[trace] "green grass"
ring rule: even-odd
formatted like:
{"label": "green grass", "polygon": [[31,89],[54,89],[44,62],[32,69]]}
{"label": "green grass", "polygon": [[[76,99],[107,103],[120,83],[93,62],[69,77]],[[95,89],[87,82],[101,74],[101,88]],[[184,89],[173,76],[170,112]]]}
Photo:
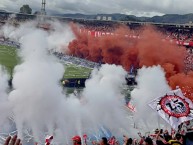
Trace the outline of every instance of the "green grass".
{"label": "green grass", "polygon": [[65,71],[64,78],[67,78],[65,79],[70,78],[87,78],[89,75],[91,71],[91,69],[78,66],[74,65],[70,64],[72,65],[66,65],[66,70]]}
{"label": "green grass", "polygon": [[5,66],[9,73],[11,73],[15,65],[19,62],[19,58],[17,56],[17,52],[16,48],[11,47],[7,46],[0,45],[0,64],[4,66]]}
{"label": "green grass", "polygon": [[[14,66],[18,64],[19,60],[18,56],[17,55],[17,49],[12,47],[6,46],[4,46],[0,45],[0,64],[6,67],[9,73],[12,73],[13,71]],[[87,78],[89,75],[91,71],[91,69],[78,66],[70,64],[71,65],[66,65],[65,70],[64,78],[66,79],[71,78]]]}

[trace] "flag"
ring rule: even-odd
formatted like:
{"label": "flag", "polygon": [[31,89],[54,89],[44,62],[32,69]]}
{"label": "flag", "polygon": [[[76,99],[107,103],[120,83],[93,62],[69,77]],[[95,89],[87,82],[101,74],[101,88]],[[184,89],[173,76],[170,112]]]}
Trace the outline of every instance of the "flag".
{"label": "flag", "polygon": [[192,101],[185,97],[182,92],[181,89],[177,89],[167,93],[166,95],[162,96],[151,101],[148,105],[160,115],[164,120],[172,126],[172,128],[177,130],[179,125],[182,123],[193,119],[193,105]]}
{"label": "flag", "polygon": [[114,136],[110,138],[108,142],[110,145],[115,145],[116,141],[117,142],[115,137]]}
{"label": "flag", "polygon": [[53,139],[53,136],[47,136],[45,140],[45,145],[50,145]]}
{"label": "flag", "polygon": [[130,111],[134,113],[135,111],[136,113],[136,109],[134,105],[130,102],[128,102],[127,106]]}

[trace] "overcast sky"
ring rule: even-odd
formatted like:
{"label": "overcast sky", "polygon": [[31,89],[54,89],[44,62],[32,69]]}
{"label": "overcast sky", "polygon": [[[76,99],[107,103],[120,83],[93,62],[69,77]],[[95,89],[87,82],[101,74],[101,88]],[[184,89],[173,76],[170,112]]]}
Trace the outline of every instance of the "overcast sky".
{"label": "overcast sky", "polygon": [[[46,9],[48,13],[81,13],[88,14],[109,13],[115,13],[132,14],[138,16],[150,16],[168,14],[180,14],[193,13],[193,0],[46,0]],[[24,4],[29,4],[30,6],[33,10],[33,12],[41,9],[41,0],[0,0],[0,9],[2,9],[10,11],[19,11],[19,8]]]}

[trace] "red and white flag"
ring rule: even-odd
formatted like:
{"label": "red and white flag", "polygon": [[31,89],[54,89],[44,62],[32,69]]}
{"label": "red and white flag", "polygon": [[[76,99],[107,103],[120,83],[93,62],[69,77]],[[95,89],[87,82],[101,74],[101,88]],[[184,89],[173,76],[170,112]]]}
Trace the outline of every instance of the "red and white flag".
{"label": "red and white flag", "polygon": [[177,130],[179,125],[184,122],[186,121],[193,120],[193,105],[192,101],[185,97],[182,92],[181,89],[177,89],[172,91],[171,91],[164,95],[151,101],[148,105],[154,110],[168,123],[172,126],[172,128]]}
{"label": "red and white flag", "polygon": [[45,140],[45,145],[50,145],[53,139],[53,136],[47,136]]}

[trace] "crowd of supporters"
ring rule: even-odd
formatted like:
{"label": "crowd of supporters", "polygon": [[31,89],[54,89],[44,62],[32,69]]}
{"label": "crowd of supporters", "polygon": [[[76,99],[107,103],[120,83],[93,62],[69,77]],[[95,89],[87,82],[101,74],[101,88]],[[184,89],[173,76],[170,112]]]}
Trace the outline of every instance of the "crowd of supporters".
{"label": "crowd of supporters", "polygon": [[[73,21],[76,23],[80,24],[81,28],[83,28],[92,31],[109,32],[113,32],[117,28],[122,25],[122,23],[114,21],[101,21],[95,20],[77,19],[72,19],[68,21]],[[193,30],[191,29],[176,28],[172,27],[173,28],[167,27],[158,27],[158,31],[159,31],[163,32],[166,36],[166,38],[177,40],[186,41],[193,41]],[[36,18],[36,16],[34,15],[16,14],[8,14],[10,13],[5,14],[2,12],[0,12],[0,21],[10,21],[14,24],[21,22],[27,21]],[[125,25],[129,27],[135,34],[136,35],[138,35],[140,28],[141,25],[139,24],[130,24],[125,23]],[[60,20],[63,21],[63,19]]]}
{"label": "crowd of supporters", "polygon": [[72,64],[76,64],[76,65],[88,68],[93,68],[101,66],[99,65],[101,64],[97,63],[84,59],[69,55],[64,54],[64,53],[53,52],[53,54],[59,58],[63,63]]}
{"label": "crowd of supporters", "polygon": [[167,37],[168,38],[176,40],[187,41],[193,41],[193,31],[192,30],[184,29],[177,29],[177,28],[173,30],[167,30],[166,29],[165,34]]}
{"label": "crowd of supporters", "polygon": [[[166,130],[160,129],[156,129],[152,132],[150,132],[143,134],[139,132],[138,135],[138,137],[134,138],[132,138],[128,136],[123,135],[123,145],[192,145],[193,143],[193,122],[191,121],[186,121],[180,125],[177,131],[173,130],[174,129],[169,130],[165,129]],[[103,137],[99,142],[95,141],[93,141],[91,142],[95,145],[120,145],[120,141],[114,136],[113,136],[109,138]],[[81,141],[80,139],[79,141]]]}
{"label": "crowd of supporters", "polygon": [[17,48],[20,48],[20,44],[17,42],[5,39],[5,38],[0,36],[0,44],[3,45]]}
{"label": "crowd of supporters", "polygon": [[186,59],[185,57],[184,61],[185,67],[185,72],[193,71],[193,50],[191,49],[187,49]]}
{"label": "crowd of supporters", "polygon": [[[83,20],[85,21],[79,21],[76,23],[80,24],[81,28],[80,26],[81,29],[85,29],[89,31],[93,31],[108,32],[112,32],[118,28],[119,27],[123,25],[122,23],[120,23],[112,21],[99,21],[91,20],[93,21],[87,20]],[[180,28],[176,27],[171,27],[167,26],[165,27],[158,27],[158,29],[156,29],[166,36],[165,38],[167,39],[183,41],[193,41],[193,29]],[[132,34],[136,36],[140,36],[139,35],[142,29],[140,29],[141,27],[141,25],[134,24],[123,24],[130,28]]]}
{"label": "crowd of supporters", "polygon": [[81,21],[78,23],[82,26],[80,27],[91,31],[109,32],[113,32],[120,24],[119,24],[115,22],[105,21],[106,22],[98,21]]}
{"label": "crowd of supporters", "polygon": [[[180,125],[178,131],[172,130],[174,129],[169,130],[165,129],[166,130],[160,129],[155,129],[154,131],[143,134],[139,132],[138,133],[138,137],[133,138],[125,135],[121,136],[121,140],[114,136],[107,137],[105,136],[97,140],[89,140],[87,135],[83,135],[83,137],[77,135],[73,137],[72,138],[70,142],[72,142],[69,144],[78,145],[90,145],[88,144],[97,145],[192,145],[193,143],[193,125],[191,121],[186,121],[186,122]],[[21,140],[17,138],[17,135],[16,135],[12,137],[8,137],[5,142],[4,145],[21,145]],[[49,136],[49,137],[45,139],[45,145],[51,145],[54,138],[54,136]],[[38,143],[35,143],[35,145],[38,145]]]}

